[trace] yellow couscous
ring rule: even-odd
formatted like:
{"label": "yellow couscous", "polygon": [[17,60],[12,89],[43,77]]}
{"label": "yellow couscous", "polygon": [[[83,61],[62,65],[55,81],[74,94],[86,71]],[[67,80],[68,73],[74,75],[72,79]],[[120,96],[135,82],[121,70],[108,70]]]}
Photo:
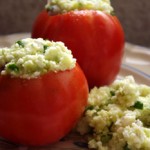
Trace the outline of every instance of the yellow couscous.
{"label": "yellow couscous", "polygon": [[9,74],[13,77],[28,78],[35,78],[49,71],[55,71],[53,72],[68,70],[74,68],[76,63],[76,59],[74,58],[73,57],[72,52],[61,42],[53,42],[46,40],[41,39],[43,38],[34,39],[30,38],[26,38],[18,41],[15,43],[9,48],[0,48],[0,71],[1,75],[5,75]]}
{"label": "yellow couscous", "polygon": [[128,76],[121,80],[116,80],[112,85],[98,88],[96,87],[90,91],[88,101],[88,105],[83,117],[81,119],[77,126],[77,130],[82,135],[88,135],[88,142],[89,148],[100,150],[150,150],[150,87],[145,85],[141,85],[137,84],[132,76]]}

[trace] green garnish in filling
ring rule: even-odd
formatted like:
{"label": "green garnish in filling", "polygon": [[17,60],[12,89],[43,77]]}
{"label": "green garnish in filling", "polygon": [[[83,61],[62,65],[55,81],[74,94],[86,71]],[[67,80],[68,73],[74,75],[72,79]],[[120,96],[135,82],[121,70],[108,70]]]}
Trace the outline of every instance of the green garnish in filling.
{"label": "green garnish in filling", "polygon": [[17,72],[19,71],[19,69],[16,64],[9,64],[7,67],[8,69],[12,71]]}
{"label": "green garnish in filling", "polygon": [[24,47],[24,45],[22,41],[20,40],[16,42],[20,47]]}
{"label": "green garnish in filling", "polygon": [[115,92],[114,91],[110,91],[111,96],[115,96]]}
{"label": "green garnish in filling", "polygon": [[50,46],[45,45],[43,46],[44,52],[45,54],[46,49]]}
{"label": "green garnish in filling", "polygon": [[134,105],[133,107],[137,109],[143,109],[143,103],[139,101],[137,101]]}

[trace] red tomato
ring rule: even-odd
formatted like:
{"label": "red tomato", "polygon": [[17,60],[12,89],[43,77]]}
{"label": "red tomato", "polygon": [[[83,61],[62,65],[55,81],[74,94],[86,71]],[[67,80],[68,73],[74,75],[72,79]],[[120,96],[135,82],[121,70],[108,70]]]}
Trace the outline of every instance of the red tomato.
{"label": "red tomato", "polygon": [[87,104],[88,88],[87,82],[85,77],[78,65],[74,69],[67,71],[60,72],[54,73],[55,72],[50,72],[38,78],[29,80],[27,79],[13,78],[6,76],[0,76],[0,136],[9,140],[13,142],[22,144],[27,145],[42,145],[50,143],[57,141],[65,135],[72,129],[83,112],[86,105]]}
{"label": "red tomato", "polygon": [[74,57],[77,58],[77,61],[83,70],[89,83],[89,87],[98,86],[109,84],[113,82],[117,75],[119,71],[123,54],[124,38],[124,33],[121,26],[119,21],[118,21],[117,17],[109,15],[99,11],[89,10],[84,10],[82,11],[73,11],[66,13],[58,15],[51,16],[45,11],[41,12],[35,21],[32,33],[32,37],[35,38],[41,37],[45,39],[48,39],[56,41],[63,41],[68,48],[72,50]]}

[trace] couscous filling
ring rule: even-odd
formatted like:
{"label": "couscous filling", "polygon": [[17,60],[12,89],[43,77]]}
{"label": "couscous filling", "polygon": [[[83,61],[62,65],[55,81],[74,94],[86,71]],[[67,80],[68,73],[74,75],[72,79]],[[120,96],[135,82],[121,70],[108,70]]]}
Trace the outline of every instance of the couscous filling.
{"label": "couscous filling", "polygon": [[55,72],[69,70],[74,68],[76,63],[76,59],[74,59],[70,50],[61,42],[53,42],[39,38],[37,39],[27,38],[18,41],[15,43],[9,48],[0,48],[0,74],[3,75],[11,75],[12,77],[29,78],[27,79],[34,78],[35,78],[49,71],[53,71]]}
{"label": "couscous filling", "polygon": [[109,14],[113,12],[113,7],[111,5],[110,0],[48,0],[46,7],[47,10],[52,14],[57,14],[64,13],[75,10],[98,10],[106,13],[110,13]]}

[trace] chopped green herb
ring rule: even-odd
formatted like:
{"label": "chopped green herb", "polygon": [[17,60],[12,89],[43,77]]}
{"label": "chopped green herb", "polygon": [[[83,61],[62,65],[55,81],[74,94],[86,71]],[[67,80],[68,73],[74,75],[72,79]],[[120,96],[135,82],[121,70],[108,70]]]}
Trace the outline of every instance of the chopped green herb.
{"label": "chopped green herb", "polygon": [[111,96],[115,96],[115,92],[114,91],[110,91]]}
{"label": "chopped green herb", "polygon": [[16,42],[20,47],[24,47],[24,45],[22,41],[20,40]]}
{"label": "chopped green herb", "polygon": [[83,6],[81,2],[79,2],[78,5],[79,8],[81,9]]}
{"label": "chopped green herb", "polygon": [[45,45],[43,46],[44,52],[45,54],[46,49],[50,46]]}
{"label": "chopped green herb", "polygon": [[143,103],[139,101],[137,101],[134,105],[133,107],[137,109],[143,109]]}
{"label": "chopped green herb", "polygon": [[10,71],[18,72],[19,70],[19,69],[16,64],[9,64],[8,67],[8,69],[12,70]]}

